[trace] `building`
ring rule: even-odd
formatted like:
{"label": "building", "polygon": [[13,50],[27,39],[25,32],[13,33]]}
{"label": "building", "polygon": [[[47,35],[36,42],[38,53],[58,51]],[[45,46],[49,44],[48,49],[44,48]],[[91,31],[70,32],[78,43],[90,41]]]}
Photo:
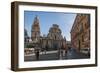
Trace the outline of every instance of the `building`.
{"label": "building", "polygon": [[39,20],[37,16],[36,16],[32,25],[31,34],[31,38],[33,42],[35,39],[40,37],[40,31]]}
{"label": "building", "polygon": [[77,49],[79,52],[80,50],[81,49],[90,48],[90,14],[77,14],[77,16],[76,17],[73,25],[70,33],[71,33],[71,47]]}
{"label": "building", "polygon": [[29,37],[26,29],[24,29],[24,41],[27,42],[28,42],[28,39]]}
{"label": "building", "polygon": [[42,48],[46,48],[48,50],[56,50],[62,48],[62,49],[65,48],[66,40],[65,36],[64,39],[62,35],[61,36],[61,31],[58,25],[57,24],[53,24],[53,25],[49,30],[49,34],[48,32],[47,36],[43,36],[40,40],[42,44],[41,45]]}
{"label": "building", "polygon": [[62,32],[59,26],[60,25],[54,24],[52,25],[49,30],[47,35],[42,35],[44,36],[41,35],[40,26],[39,19],[37,15],[34,19],[32,26],[31,32],[31,36],[32,42],[31,44],[35,46],[37,42],[38,44],[38,45],[41,49],[42,50],[53,50],[62,49],[66,49],[66,45],[67,41],[66,43],[66,38],[62,36]]}

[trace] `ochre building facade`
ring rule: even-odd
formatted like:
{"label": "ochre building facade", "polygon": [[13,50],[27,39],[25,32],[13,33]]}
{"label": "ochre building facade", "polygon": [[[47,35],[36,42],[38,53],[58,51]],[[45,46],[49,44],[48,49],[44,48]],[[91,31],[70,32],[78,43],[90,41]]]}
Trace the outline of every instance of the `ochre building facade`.
{"label": "ochre building facade", "polygon": [[73,25],[70,33],[71,33],[71,47],[77,49],[79,52],[80,49],[89,48],[90,48],[90,15],[88,14],[77,14],[77,16],[76,17]]}

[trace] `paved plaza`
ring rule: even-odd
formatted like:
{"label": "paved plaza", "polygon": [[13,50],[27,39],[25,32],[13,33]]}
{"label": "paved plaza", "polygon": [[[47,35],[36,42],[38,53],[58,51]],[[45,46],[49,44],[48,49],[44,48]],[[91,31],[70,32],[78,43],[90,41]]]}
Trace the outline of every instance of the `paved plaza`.
{"label": "paved plaza", "polygon": [[57,50],[55,51],[48,51],[40,52],[39,55],[39,59],[38,60],[36,59],[36,55],[33,53],[34,54],[25,55],[24,58],[25,61],[38,61],[49,60],[62,60],[60,59],[64,60],[67,59],[65,60],[70,59],[82,59],[86,58],[84,59],[89,58],[91,57],[87,55],[76,51],[73,49],[72,50],[68,50],[63,56],[61,54],[60,56]]}

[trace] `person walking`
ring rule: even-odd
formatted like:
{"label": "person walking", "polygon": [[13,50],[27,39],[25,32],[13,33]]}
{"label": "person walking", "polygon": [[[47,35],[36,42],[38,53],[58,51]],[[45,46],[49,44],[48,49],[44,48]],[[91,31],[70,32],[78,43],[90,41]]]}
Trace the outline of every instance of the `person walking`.
{"label": "person walking", "polygon": [[39,51],[37,51],[36,54],[36,59],[39,60]]}
{"label": "person walking", "polygon": [[40,51],[39,53],[39,48],[37,46],[35,49],[36,60],[39,60],[40,53],[39,55]]}

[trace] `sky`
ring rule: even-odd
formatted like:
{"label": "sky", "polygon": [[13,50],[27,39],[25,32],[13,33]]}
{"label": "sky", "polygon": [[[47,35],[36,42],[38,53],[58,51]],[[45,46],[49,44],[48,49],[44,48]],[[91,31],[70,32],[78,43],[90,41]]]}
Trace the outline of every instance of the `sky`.
{"label": "sky", "polygon": [[41,34],[42,37],[45,33],[46,36],[49,32],[49,28],[52,27],[53,24],[55,24],[59,25],[60,30],[61,29],[63,37],[66,37],[66,40],[69,41],[71,40],[70,32],[74,21],[76,16],[76,14],[74,13],[69,13],[65,12],[67,13],[61,12],[49,12],[35,11],[24,11],[24,26],[27,31],[29,37],[31,37],[31,28],[34,21],[34,19],[37,15],[39,19],[39,22]]}

